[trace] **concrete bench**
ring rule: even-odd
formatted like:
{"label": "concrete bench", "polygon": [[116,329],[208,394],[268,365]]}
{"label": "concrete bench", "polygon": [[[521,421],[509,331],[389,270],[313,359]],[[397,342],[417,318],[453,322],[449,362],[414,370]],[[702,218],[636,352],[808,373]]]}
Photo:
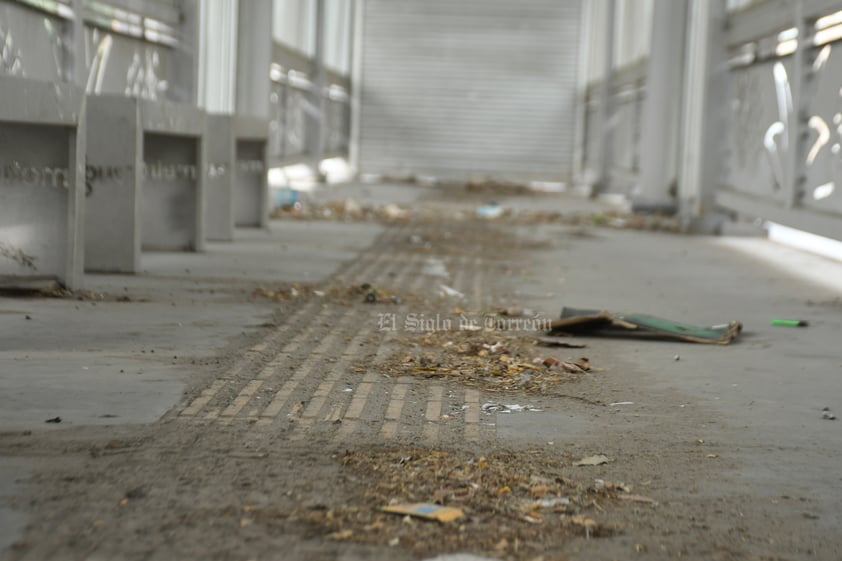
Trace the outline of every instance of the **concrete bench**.
{"label": "concrete bench", "polygon": [[85,205],[85,113],[83,92],[73,86],[62,83],[50,83],[19,77],[0,77],[0,200],[0,282],[6,285],[26,285],[34,281],[55,280],[72,289],[81,288],[83,280],[83,221]]}
{"label": "concrete bench", "polygon": [[235,223],[237,227],[252,227],[267,228],[269,219],[269,194],[267,177],[268,169],[268,144],[269,122],[265,119],[243,116],[239,116],[234,118],[235,164]]}
{"label": "concrete bench", "polygon": [[268,123],[266,119],[218,114],[208,114],[206,135],[208,164],[207,193],[205,219],[207,239],[217,241],[233,241],[235,227],[249,227],[264,228],[268,226],[269,211],[266,154],[268,139]]}
{"label": "concrete bench", "polygon": [[206,120],[204,112],[191,105],[172,102],[153,101],[114,95],[88,96],[87,136],[89,189],[85,225],[85,267],[88,271],[139,272],[141,251],[203,251],[205,242],[204,223],[205,192],[208,173],[205,136]]}

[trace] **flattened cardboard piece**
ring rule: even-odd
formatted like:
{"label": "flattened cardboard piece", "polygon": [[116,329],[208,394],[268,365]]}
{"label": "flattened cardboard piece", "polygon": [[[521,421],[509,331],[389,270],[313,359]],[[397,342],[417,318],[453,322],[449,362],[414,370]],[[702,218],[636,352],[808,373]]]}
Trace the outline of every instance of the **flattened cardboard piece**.
{"label": "flattened cardboard piece", "polygon": [[436,520],[442,522],[449,522],[464,516],[463,510],[456,508],[427,503],[411,503],[407,504],[398,504],[382,507],[381,511],[392,513],[412,516],[429,520]]}
{"label": "flattened cardboard piece", "polygon": [[617,314],[604,311],[563,307],[560,319],[552,321],[550,333],[560,332],[575,333],[593,332],[594,334],[617,335],[627,335],[667,339],[706,344],[728,344],[737,338],[742,328],[742,323],[733,321],[726,324],[709,327],[701,327],[638,313]]}

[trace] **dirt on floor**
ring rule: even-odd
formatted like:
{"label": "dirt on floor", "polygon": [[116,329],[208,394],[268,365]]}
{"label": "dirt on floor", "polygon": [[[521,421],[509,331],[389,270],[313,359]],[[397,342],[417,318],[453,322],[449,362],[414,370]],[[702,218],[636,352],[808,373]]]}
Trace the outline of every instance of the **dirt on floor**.
{"label": "dirt on floor", "polygon": [[[624,428],[615,395],[678,403],[686,397],[639,386],[625,371],[622,357],[595,356],[575,341],[543,341],[542,322],[558,310],[511,310],[498,279],[515,277],[534,240],[515,237],[497,222],[467,217],[454,221],[424,216],[394,222],[373,246],[322,285],[262,286],[250,296],[277,308],[276,320],[259,338],[220,353],[220,361],[205,361],[180,404],[158,422],[147,426],[79,427],[62,430],[0,433],[0,455],[35,459],[37,470],[27,496],[14,505],[31,515],[25,536],[4,554],[4,559],[232,559],[381,560],[420,559],[450,552],[469,552],[498,560],[643,559],[747,560],[834,559],[831,544],[803,530],[810,517],[810,502],[801,500],[796,521],[773,515],[769,500],[734,488],[711,494],[705,486],[739,465],[722,459],[718,443],[706,441],[700,429],[712,416],[700,406],[679,415],[652,415],[632,432]],[[525,428],[514,436],[498,434],[501,419],[521,415],[540,423],[543,408],[562,412],[585,429],[551,442]],[[456,518],[444,522],[388,509],[417,502],[433,517],[438,506]],[[799,497],[777,497],[778,501],[799,503]]]}

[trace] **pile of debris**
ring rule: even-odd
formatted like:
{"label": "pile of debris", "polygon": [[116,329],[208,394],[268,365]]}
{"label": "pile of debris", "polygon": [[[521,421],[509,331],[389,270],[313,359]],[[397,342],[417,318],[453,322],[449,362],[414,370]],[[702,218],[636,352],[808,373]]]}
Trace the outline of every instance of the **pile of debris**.
{"label": "pile of debris", "polygon": [[[521,391],[544,394],[561,384],[581,379],[584,374],[597,371],[586,357],[572,358],[560,354],[559,347],[579,348],[585,345],[565,342],[561,339],[527,335],[522,333],[487,329],[475,330],[454,329],[429,331],[420,337],[405,337],[401,342],[403,348],[409,348],[410,352],[400,351],[384,364],[390,376],[408,375],[456,381],[465,386],[479,388],[487,392]],[[552,351],[545,345],[556,346]]]}
{"label": "pile of debris", "polygon": [[369,544],[400,546],[422,556],[457,551],[480,551],[515,559],[529,559],[576,536],[601,537],[619,534],[620,528],[608,520],[610,509],[630,500],[654,507],[657,503],[650,498],[632,494],[628,485],[588,477],[582,482],[582,476],[589,468],[568,454],[561,457],[539,450],[511,452],[494,451],[485,456],[436,450],[405,450],[347,451],[342,458],[343,478],[352,483],[352,495],[344,506],[319,510],[301,509],[290,517],[333,539]]}
{"label": "pile of debris", "polygon": [[290,285],[273,288],[258,287],[252,291],[250,297],[251,301],[266,299],[281,303],[293,300],[313,298],[314,297],[330,299],[345,304],[356,301],[372,304],[382,303],[395,304],[401,304],[404,300],[394,292],[381,287],[374,286],[369,283],[349,286],[339,285],[327,287],[323,286],[319,287],[294,283]]}
{"label": "pile of debris", "polygon": [[675,216],[631,214],[618,211],[566,214],[557,211],[514,209],[492,200],[479,205],[473,210],[457,206],[445,207],[429,204],[416,204],[411,207],[392,203],[386,204],[361,204],[352,199],[347,199],[319,203],[298,201],[294,204],[276,208],[272,213],[272,217],[278,219],[322,220],[389,223],[413,221],[420,222],[462,221],[475,218],[516,225],[531,225],[536,223],[656,231],[681,232],[680,221]]}
{"label": "pile of debris", "polygon": [[408,220],[417,216],[418,211],[410,208],[392,203],[380,205],[362,205],[351,199],[340,200],[321,203],[309,202],[280,207],[276,208],[272,213],[272,217],[279,219],[288,218],[310,220],[368,221],[366,222],[377,221],[394,222]]}

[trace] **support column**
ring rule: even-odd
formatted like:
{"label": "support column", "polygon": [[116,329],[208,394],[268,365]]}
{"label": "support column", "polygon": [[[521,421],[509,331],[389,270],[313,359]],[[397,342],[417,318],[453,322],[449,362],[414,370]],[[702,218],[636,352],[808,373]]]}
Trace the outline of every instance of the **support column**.
{"label": "support column", "polygon": [[600,128],[599,166],[598,175],[594,185],[592,195],[597,195],[601,192],[607,192],[610,182],[611,168],[613,164],[613,124],[611,120],[613,115],[613,88],[614,66],[616,0],[606,0],[606,9],[604,31],[605,36],[604,73],[600,87],[600,98],[598,108],[598,121]]}
{"label": "support column", "polygon": [[579,58],[577,70],[576,109],[575,137],[573,150],[572,169],[572,177],[577,178],[583,178],[585,173],[586,133],[588,106],[587,108],[588,65],[590,54],[590,46],[592,30],[592,24],[593,2],[581,2],[579,46]]}
{"label": "support column", "polygon": [[324,92],[326,85],[326,73],[324,61],[325,43],[325,0],[315,0],[316,4],[314,28],[315,40],[315,46],[313,58],[313,67],[311,101],[313,107],[317,109],[309,119],[310,125],[308,133],[308,152],[310,156],[310,164],[314,174],[320,182],[323,179],[319,170],[320,163],[323,157],[324,149],[326,102]]}
{"label": "support column", "polygon": [[351,168],[355,174],[359,173],[361,132],[362,81],[363,49],[364,32],[363,34],[364,0],[353,0],[351,16],[352,20],[351,28],[352,32],[350,69],[351,83],[351,96],[350,107],[351,117],[349,147],[349,156]]}
{"label": "support column", "polygon": [[272,0],[241,0],[238,6],[239,24],[237,37],[236,108],[237,114],[253,116],[268,119],[270,112],[270,103],[271,85],[269,75],[272,58]]}
{"label": "support column", "polygon": [[727,14],[724,0],[691,0],[686,64],[687,70],[684,86],[685,97],[683,107],[681,152],[678,198],[680,216],[685,230],[709,233],[717,231],[722,220],[714,211],[714,199],[724,159],[725,138],[729,125],[730,108],[727,102],[729,98],[726,35],[725,26]]}
{"label": "support column", "polygon": [[641,144],[640,157],[641,167],[640,182],[633,192],[633,206],[642,209],[674,210],[676,205],[681,115],[684,83],[685,49],[685,33],[687,26],[687,2],[672,0],[654,0],[651,49],[648,63],[647,84],[641,128]]}
{"label": "support column", "polygon": [[804,17],[803,0],[792,2],[793,16],[798,31],[797,40],[797,49],[794,55],[792,73],[790,77],[790,83],[793,106],[787,125],[789,132],[789,150],[786,156],[785,169],[786,185],[784,186],[786,207],[791,210],[799,203],[803,195],[806,176],[805,163],[805,140],[808,136],[807,124],[808,118],[808,109],[805,105],[803,92],[805,84],[805,80],[809,75],[805,70],[810,68],[810,61],[806,60],[810,55],[813,36],[810,27]]}

